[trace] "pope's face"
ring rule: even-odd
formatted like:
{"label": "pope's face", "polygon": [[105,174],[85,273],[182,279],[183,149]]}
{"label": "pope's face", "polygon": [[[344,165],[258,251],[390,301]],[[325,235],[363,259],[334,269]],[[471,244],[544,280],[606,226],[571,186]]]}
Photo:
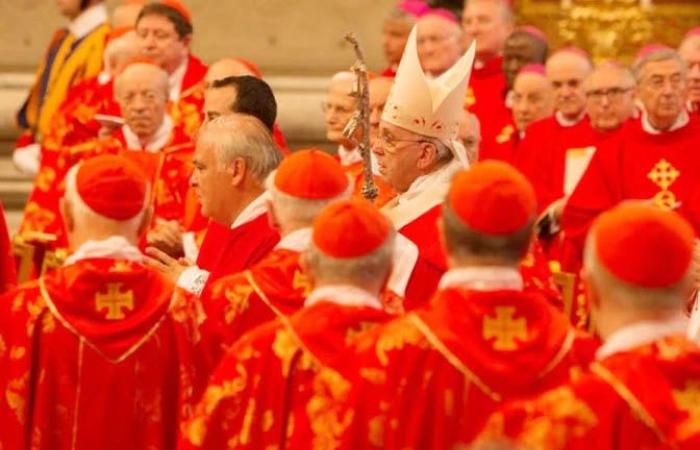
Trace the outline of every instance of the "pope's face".
{"label": "pope's face", "polygon": [[649,62],[643,67],[639,78],[638,95],[652,124],[660,129],[669,129],[684,109],[687,98],[687,80],[686,75],[680,62],[674,59]]}
{"label": "pope's face", "polygon": [[377,164],[380,174],[394,190],[400,193],[406,191],[421,173],[418,167],[418,161],[421,155],[421,147],[422,137],[416,134],[386,122],[382,121],[379,130],[379,137],[372,145],[372,151],[377,160]]}
{"label": "pope's face", "polygon": [[141,51],[142,55],[151,59],[170,73],[174,72],[186,60],[189,50],[189,37],[181,39],[177,33],[173,23],[163,16],[153,14],[142,17],[136,26],[136,31],[139,38]]}

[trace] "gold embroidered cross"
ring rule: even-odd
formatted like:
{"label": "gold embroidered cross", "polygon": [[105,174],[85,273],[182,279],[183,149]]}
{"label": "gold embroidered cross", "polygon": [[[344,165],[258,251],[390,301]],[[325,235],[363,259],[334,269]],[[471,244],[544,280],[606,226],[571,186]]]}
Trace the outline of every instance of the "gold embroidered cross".
{"label": "gold embroidered cross", "polygon": [[515,319],[513,317],[516,311],[516,307],[495,307],[496,317],[485,317],[482,331],[484,339],[488,340],[494,338],[493,347],[495,350],[506,351],[515,350],[517,347],[515,339],[525,339],[527,336],[527,323],[525,318]]}
{"label": "gold embroidered cross", "polygon": [[308,276],[300,271],[295,271],[293,279],[293,289],[298,290],[303,290],[304,297],[306,297],[310,294],[311,290],[311,285]]}
{"label": "gold embroidered cross", "polygon": [[127,309],[131,311],[134,309],[134,304],[133,291],[129,290],[125,292],[120,292],[122,283],[108,283],[107,289],[107,293],[97,293],[95,296],[96,309],[99,311],[107,308],[106,320],[119,320],[125,318],[124,309]]}
{"label": "gold embroidered cross", "polygon": [[647,175],[650,180],[662,190],[666,191],[676,180],[680,176],[680,172],[676,169],[665,159],[661,159],[652,169]]}

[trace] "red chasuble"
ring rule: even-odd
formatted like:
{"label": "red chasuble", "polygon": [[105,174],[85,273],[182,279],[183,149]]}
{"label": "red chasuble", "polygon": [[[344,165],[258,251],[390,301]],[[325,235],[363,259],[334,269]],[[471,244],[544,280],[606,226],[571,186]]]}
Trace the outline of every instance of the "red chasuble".
{"label": "red chasuble", "polygon": [[499,56],[485,62],[482,67],[475,67],[471,75],[469,88],[465,105],[467,109],[473,113],[480,119],[481,127],[482,141],[491,143],[502,133],[510,115],[510,111],[505,105],[507,89],[506,80],[503,71],[503,58]]}
{"label": "red chasuble", "polygon": [[484,160],[493,159],[505,161],[514,164],[521,139],[518,131],[512,117],[512,110],[505,108],[500,117],[489,117],[486,119],[487,123],[495,123],[492,128],[496,131],[495,135],[487,136],[482,135],[482,139],[479,151],[479,160]]}
{"label": "red chasuble", "polygon": [[52,274],[22,286],[0,298],[0,430],[0,447],[5,449],[74,450],[171,449],[176,445],[179,421],[191,414],[195,396],[201,394],[207,373],[196,352],[198,332],[193,313],[180,304],[171,304],[172,285],[155,271],[133,262],[110,259],[88,259],[60,269]]}
{"label": "red chasuble", "polygon": [[[217,257],[213,258],[214,262],[206,286],[211,286],[213,282],[228,275],[232,275],[247,269],[260,261],[273,250],[280,238],[278,231],[271,227],[266,214],[262,214],[256,218],[235,228],[222,229],[220,224],[214,225],[216,232],[211,235],[207,232],[201,249],[210,248],[215,245],[220,248]],[[214,238],[221,238],[216,242],[207,242]],[[211,259],[209,254],[205,259]]]}
{"label": "red chasuble", "polygon": [[190,207],[189,183],[192,167],[193,144],[180,128],[174,128],[170,142],[159,151],[154,153],[146,151],[128,149],[122,131],[118,129],[111,137],[104,139],[96,139],[80,145],[64,148],[59,155],[55,170],[48,169],[37,176],[34,188],[27,203],[20,233],[33,232],[42,232],[57,236],[54,246],[61,248],[67,246],[63,225],[58,209],[59,200],[65,191],[64,180],[66,174],[72,166],[85,159],[104,154],[117,154],[134,160],[148,175],[154,188],[152,194],[152,205],[154,209],[154,218],[179,221],[185,229],[190,229],[192,224],[185,222],[184,218],[193,216],[187,212]]}
{"label": "red chasuble", "polygon": [[[356,345],[358,380],[354,380],[355,391],[348,396],[350,409],[337,411],[337,415],[354,414],[353,426],[343,434],[343,448],[354,449],[419,449],[450,449],[460,442],[469,442],[480,430],[489,415],[502,401],[532,395],[568,381],[571,369],[587,363],[592,357],[595,347],[591,339],[575,332],[567,319],[543,297],[515,291],[476,292],[458,289],[449,289],[436,294],[429,309],[412,313],[358,338]],[[334,433],[333,428],[323,432]]]}
{"label": "red chasuble", "polygon": [[275,249],[247,271],[224,277],[212,284],[202,301],[207,317],[207,323],[216,334],[219,341],[225,348],[232,344],[248,331],[275,318],[289,316],[302,307],[311,287],[308,277],[303,273],[299,263],[300,253],[285,249]]}
{"label": "red chasuble", "polygon": [[692,450],[700,447],[700,348],[679,336],[665,339],[627,351],[615,354],[601,361],[593,363],[587,373],[572,383],[546,393],[531,401],[514,403],[492,417],[480,439],[509,438],[527,447],[545,450],[618,450],[663,449]]}
{"label": "red chasuble", "polygon": [[648,200],[663,208],[672,208],[689,220],[698,233],[700,229],[698,178],[700,180],[700,159],[697,154],[698,141],[700,137],[700,120],[691,119],[690,123],[678,130],[654,135],[644,131],[640,119],[626,123],[616,136],[598,149],[581,181],[567,203],[562,218],[562,226],[568,240],[576,250],[580,258],[588,228],[597,215],[622,201],[631,199]]}
{"label": "red chasuble", "polygon": [[203,80],[208,69],[206,65],[198,58],[190,54],[188,58],[187,67],[182,83],[179,98],[175,101],[170,103],[168,109],[168,113],[172,118],[175,124],[183,129],[188,136],[192,137],[202,124],[203,118],[204,91]]}
{"label": "red chasuble", "polygon": [[192,420],[184,427],[181,449],[221,449],[310,448],[308,440],[300,446],[288,445],[288,438],[298,433],[308,436],[312,427],[325,428],[324,415],[320,415],[316,404],[310,401],[310,390],[315,374],[325,368],[343,370],[349,344],[358,333],[390,318],[384,311],[368,307],[341,306],[324,300],[314,305],[303,309],[286,319],[280,319],[255,329],[238,341],[227,355],[213,376]]}

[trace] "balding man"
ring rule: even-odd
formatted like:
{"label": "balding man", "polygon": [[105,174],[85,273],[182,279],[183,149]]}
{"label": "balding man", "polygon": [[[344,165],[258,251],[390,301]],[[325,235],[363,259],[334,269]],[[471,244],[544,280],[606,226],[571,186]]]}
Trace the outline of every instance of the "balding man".
{"label": "balding man", "polygon": [[688,68],[688,105],[691,112],[700,113],[700,28],[696,28],[688,32],[679,49],[679,53],[681,57],[685,62]]}
{"label": "balding man", "polygon": [[429,11],[418,20],[417,25],[418,53],[421,64],[426,74],[432,77],[438,77],[454,65],[463,53],[463,45],[462,30],[456,17],[449,10],[439,9]]}
{"label": "balding man", "polygon": [[198,322],[172,302],[173,286],[157,272],[145,266],[138,244],[149,223],[151,189],[140,168],[124,157],[105,155],[83,162],[69,171],[61,210],[73,253],[63,266],[35,282],[25,284],[6,294],[0,303],[0,341],[7,350],[0,352],[0,388],[8,401],[0,401],[0,447],[15,449],[151,449],[166,450],[174,448],[179,424],[191,409],[195,393],[201,390],[207,373],[195,348],[199,338]]}
{"label": "balding man", "polygon": [[[492,110],[496,104],[502,109],[507,89],[506,81],[503,70],[503,52],[506,39],[513,30],[514,22],[512,9],[508,0],[470,0],[465,2],[462,18],[466,44],[476,40],[477,50],[476,61],[466,102],[467,107],[485,124],[488,118],[493,116]],[[501,130],[495,130],[491,135]]]}
{"label": "balding man", "polygon": [[345,128],[350,121],[356,109],[357,101],[351,94],[354,89],[356,81],[355,75],[351,72],[339,72],[332,77],[329,84],[325,100],[322,105],[325,117],[326,135],[326,139],[331,142],[338,145],[337,155],[341,163],[344,167],[348,167],[360,161],[362,158],[359,151],[349,139],[344,136],[343,132]]}
{"label": "balding man", "polygon": [[592,220],[600,213],[625,200],[632,199],[643,199],[663,209],[675,210],[691,222],[696,230],[700,230],[697,212],[697,180],[700,175],[700,165],[695,150],[700,130],[698,123],[690,119],[686,109],[687,87],[687,66],[676,51],[663,46],[652,46],[642,51],[634,67],[634,72],[637,83],[637,96],[644,108],[641,118],[625,124],[616,136],[597,150],[578,186],[566,203],[562,219],[564,230],[580,254],[585,236]]}
{"label": "balding man", "polygon": [[212,246],[217,250],[206,254],[207,261],[200,261],[202,253],[196,264],[174,258],[153,247],[147,249],[151,264],[182,288],[193,294],[200,295],[206,285],[221,277],[242,271],[261,260],[279,242],[279,233],[270,226],[266,216],[267,193],[265,187],[265,179],[279,165],[282,155],[272,139],[268,128],[255,117],[243,114],[231,114],[205,122],[197,136],[193,171],[190,182],[200,202],[203,216],[221,225],[224,229],[216,233],[207,233],[201,248]]}
{"label": "balding man", "polygon": [[109,30],[107,10],[103,0],[64,0],[56,3],[62,15],[70,20],[68,27],[57,31],[52,39],[44,60],[40,64],[36,79],[24,104],[17,114],[17,121],[24,133],[17,142],[15,156],[34,161],[29,165],[21,164],[17,167],[34,176],[39,168],[40,146],[44,137],[49,132],[56,113],[60,106],[65,100],[70,89],[85,79],[98,75],[102,68],[104,47]]}
{"label": "balding man", "polygon": [[136,161],[150,178],[155,190],[152,196],[155,220],[174,220],[187,229],[190,225],[185,218],[192,216],[185,211],[185,201],[189,189],[187,181],[190,172],[193,149],[190,139],[181,128],[174,125],[173,121],[166,113],[169,86],[167,73],[158,66],[147,63],[135,63],[128,66],[115,80],[115,95],[124,119],[124,125],[114,131],[110,136],[62,149],[58,157],[57,168],[63,168],[64,172],[57,172],[55,178],[44,181],[51,186],[43,196],[36,198],[26,206],[24,223],[33,230],[38,229],[45,233],[54,234],[56,238],[54,245],[60,248],[66,244],[62,223],[57,213],[57,202],[63,190],[63,178],[65,171],[82,160],[104,154],[120,154]]}
{"label": "balding man", "polygon": [[697,426],[697,389],[700,384],[700,349],[685,337],[686,320],[683,312],[688,294],[692,290],[691,261],[694,233],[692,227],[677,214],[648,205],[627,203],[601,214],[592,228],[586,244],[585,266],[586,282],[600,335],[604,342],[596,354],[596,361],[573,381],[533,399],[512,404],[492,417],[484,438],[509,438],[526,448],[557,450],[575,450],[593,448],[602,450],[656,448],[694,449],[700,447],[700,431]]}

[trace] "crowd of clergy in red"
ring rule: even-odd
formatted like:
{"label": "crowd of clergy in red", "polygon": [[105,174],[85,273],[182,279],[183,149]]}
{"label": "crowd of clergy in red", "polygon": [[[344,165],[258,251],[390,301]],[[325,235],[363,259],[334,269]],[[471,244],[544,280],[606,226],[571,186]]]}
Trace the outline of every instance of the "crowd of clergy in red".
{"label": "crowd of clergy in red", "polygon": [[[123,0],[109,16],[103,0],[63,0],[56,3],[70,24],[54,34],[17,120],[22,132],[12,158],[19,170],[35,179],[19,231],[11,242],[2,213],[0,227],[0,450],[334,449],[499,449],[503,450],[626,449],[699,449],[700,437],[700,302],[695,301],[700,280],[700,154],[700,29],[690,30],[678,49],[649,42],[630,67],[614,60],[594,64],[584,48],[551,48],[546,35],[531,25],[518,26],[509,0],[466,0],[462,14],[418,0],[398,1],[384,21],[383,46],[388,66],[369,75],[369,129],[346,132],[359,110],[356,72],[340,71],[330,79],[323,108],[327,141],[338,150],[290,149],[278,124],[276,96],[253,61],[231,55],[208,66],[192,54],[193,14],[180,0]],[[369,178],[380,194],[372,203],[361,196]],[[359,147],[368,132],[372,163],[368,168]]]}

